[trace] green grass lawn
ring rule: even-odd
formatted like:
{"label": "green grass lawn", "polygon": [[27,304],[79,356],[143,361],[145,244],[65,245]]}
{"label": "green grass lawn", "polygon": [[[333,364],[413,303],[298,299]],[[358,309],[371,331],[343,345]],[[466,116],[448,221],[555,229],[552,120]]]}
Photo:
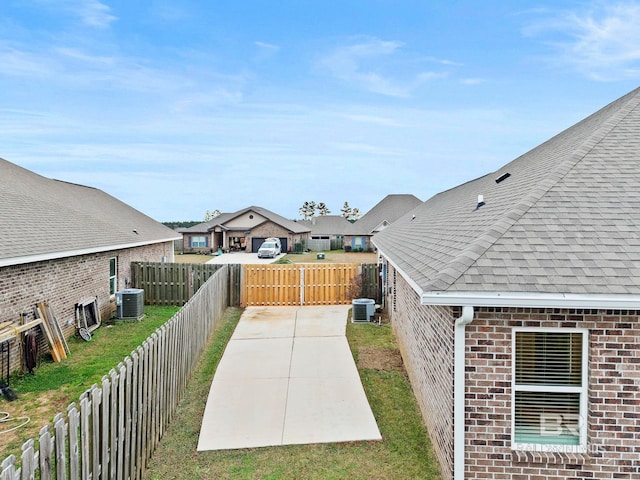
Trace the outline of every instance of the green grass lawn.
{"label": "green grass lawn", "polygon": [[137,322],[116,320],[105,322],[93,332],[91,341],[87,342],[77,337],[73,337],[67,340],[70,351],[68,358],[59,363],[54,362],[49,355],[43,356],[33,375],[13,375],[10,384],[11,389],[19,397],[11,403],[1,399],[0,410],[7,411],[14,419],[27,417],[31,420],[26,426],[14,432],[0,435],[0,461],[11,453],[18,454],[23,443],[30,438],[37,438],[39,429],[45,425],[49,424],[57,413],[64,413],[69,404],[79,399],[80,395],[94,384],[100,384],[101,378],[146,340],[154,331],[168,320],[178,311],[180,307],[154,306],[145,305],[145,317]]}
{"label": "green grass lawn", "polygon": [[176,253],[174,256],[174,263],[192,263],[196,264],[201,263],[205,263],[213,258],[211,255],[197,254],[182,254]]}
{"label": "green grass lawn", "polygon": [[[440,479],[439,472],[432,454],[425,429],[407,378],[402,370],[359,369],[363,384],[383,437],[383,441],[284,446],[226,451],[196,452],[202,417],[214,372],[226,345],[240,317],[240,310],[229,308],[225,319],[215,334],[207,351],[201,360],[189,385],[185,397],[151,461],[151,467],[145,476],[148,480],[195,479],[388,479]],[[355,357],[361,348],[398,351],[389,324],[378,327],[372,324],[349,324],[347,328],[347,336]]]}

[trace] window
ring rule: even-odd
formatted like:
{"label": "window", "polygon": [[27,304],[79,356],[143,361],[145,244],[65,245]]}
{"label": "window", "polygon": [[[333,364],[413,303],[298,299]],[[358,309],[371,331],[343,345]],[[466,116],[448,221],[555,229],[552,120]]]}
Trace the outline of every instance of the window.
{"label": "window", "polygon": [[514,329],[513,336],[514,345],[513,370],[513,406],[512,445],[514,449],[523,450],[573,452],[586,452],[587,384],[587,331],[582,329]]}
{"label": "window", "polygon": [[191,237],[191,247],[194,248],[202,248],[206,247],[207,239],[205,236],[195,236]]}
{"label": "window", "polygon": [[117,290],[117,258],[113,257],[115,258],[110,258],[109,263],[109,271],[110,291],[110,295],[114,295]]}

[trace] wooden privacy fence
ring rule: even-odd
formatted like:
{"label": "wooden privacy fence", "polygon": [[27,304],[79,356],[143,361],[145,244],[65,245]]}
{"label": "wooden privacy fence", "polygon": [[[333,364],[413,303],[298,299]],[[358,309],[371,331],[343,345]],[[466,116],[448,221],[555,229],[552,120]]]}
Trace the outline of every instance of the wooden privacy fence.
{"label": "wooden privacy fence", "polygon": [[357,297],[373,299],[378,303],[382,303],[381,280],[378,264],[361,264],[361,280],[360,291]]}
{"label": "wooden privacy fence", "polygon": [[70,404],[66,413],[57,415],[52,426],[41,428],[38,442],[30,440],[23,445],[20,463],[13,454],[2,462],[1,480],[51,479],[64,480],[102,480],[141,479],[153,452],[173,416],[197,361],[217,323],[222,317],[227,306],[229,279],[228,266],[222,266],[197,292],[179,312],[153,334],[96,385],[82,395],[78,403]]}
{"label": "wooden privacy fence", "polygon": [[145,304],[154,305],[184,305],[194,294],[221,266],[213,264],[190,264],[143,262],[133,262],[131,266],[132,288],[144,289]]}
{"label": "wooden privacy fence", "polygon": [[361,296],[362,286],[362,267],[357,264],[324,264],[310,263],[308,264],[289,264],[243,265],[242,291],[241,304],[245,306],[267,305],[271,306],[348,304],[355,298]]}

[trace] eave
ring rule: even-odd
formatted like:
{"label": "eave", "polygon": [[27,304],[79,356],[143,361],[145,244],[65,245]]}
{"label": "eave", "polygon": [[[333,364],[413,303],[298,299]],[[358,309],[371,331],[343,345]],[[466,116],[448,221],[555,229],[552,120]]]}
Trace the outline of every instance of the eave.
{"label": "eave", "polygon": [[15,257],[12,257],[0,259],[0,267],[5,267],[45,261],[54,260],[76,256],[88,255],[93,254],[151,245],[161,243],[171,242],[182,239],[182,236],[156,240],[105,246],[63,251],[53,252]]}

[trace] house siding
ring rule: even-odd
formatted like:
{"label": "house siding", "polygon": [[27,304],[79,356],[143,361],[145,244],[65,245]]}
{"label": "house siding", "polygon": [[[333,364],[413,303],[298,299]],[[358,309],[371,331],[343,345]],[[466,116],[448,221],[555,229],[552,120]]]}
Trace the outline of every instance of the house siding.
{"label": "house siding", "polygon": [[[0,322],[17,322],[23,312],[27,313],[26,320],[33,320],[35,303],[46,301],[50,304],[67,338],[75,334],[75,303],[97,296],[102,320],[110,318],[115,311],[115,299],[109,295],[109,260],[115,256],[118,260],[117,291],[126,288],[131,276],[130,264],[134,261],[160,261],[164,258],[173,262],[173,241],[148,246],[25,264],[0,268]],[[18,351],[17,342],[12,342],[12,370],[21,367],[21,352]],[[47,346],[46,340],[40,332],[40,345]]]}
{"label": "house siding", "polygon": [[[309,236],[309,232],[301,233],[292,233],[286,229],[274,223],[266,223],[254,229],[251,233],[251,237],[262,238],[274,237],[279,238],[287,238],[287,247],[290,252],[296,243],[300,243],[303,239],[307,239]],[[250,251],[251,240],[248,244]]]}
{"label": "house siding", "polygon": [[391,290],[388,300],[389,312],[391,321],[414,393],[430,436],[434,451],[441,468],[443,479],[453,479],[453,348],[454,320],[452,308],[444,307],[421,307],[419,297],[406,281],[388,265]]}
{"label": "house siding", "polygon": [[[466,327],[465,478],[533,480],[640,478],[640,320],[640,311],[576,310],[508,308],[476,308],[473,322]],[[514,327],[553,328],[586,328],[589,333],[588,415],[587,426],[588,447],[586,454],[518,452],[511,450],[512,392],[512,335]],[[454,321],[462,313],[459,307],[421,306],[419,296],[403,278],[389,266],[387,305],[406,368],[444,478],[453,479],[453,355]]]}
{"label": "house siding", "polygon": [[[637,355],[640,345],[640,312],[612,311],[486,308],[478,308],[474,320],[467,328],[466,355],[467,384],[466,389],[466,468],[467,478],[500,479],[518,479],[523,480],[640,478],[640,359]],[[587,454],[512,452],[510,448],[511,432],[512,331],[513,327],[556,328],[585,328],[589,330],[588,445]]]}

